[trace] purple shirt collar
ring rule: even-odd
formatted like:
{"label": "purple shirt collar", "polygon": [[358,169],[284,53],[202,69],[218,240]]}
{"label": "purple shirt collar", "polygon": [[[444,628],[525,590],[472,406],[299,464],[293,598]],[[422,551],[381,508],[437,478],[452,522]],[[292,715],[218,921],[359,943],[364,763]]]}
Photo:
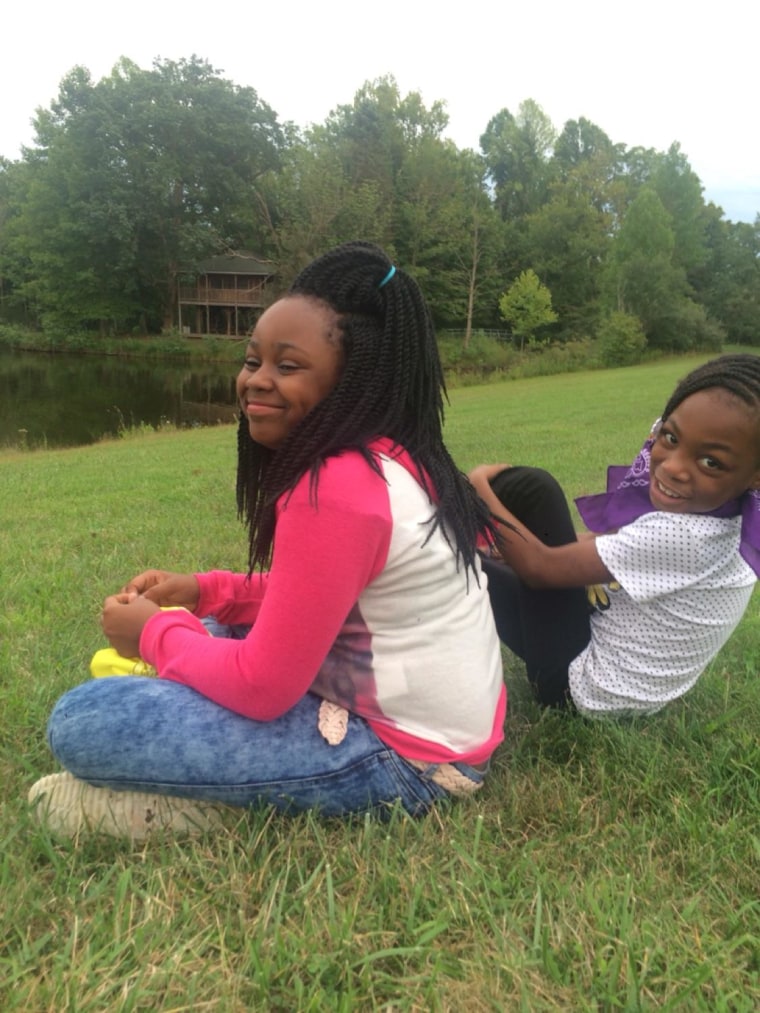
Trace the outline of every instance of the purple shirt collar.
{"label": "purple shirt collar", "polygon": [[[659,428],[659,419],[655,424],[649,437],[630,466],[609,466],[607,473],[607,492],[578,498],[575,502],[582,519],[589,530],[599,533],[615,530],[631,522],[644,514],[655,510],[650,501],[649,490],[651,448]],[[733,499],[708,515],[723,517],[742,516],[740,551],[742,556],[756,574],[760,577],[760,490],[750,490],[737,499]]]}

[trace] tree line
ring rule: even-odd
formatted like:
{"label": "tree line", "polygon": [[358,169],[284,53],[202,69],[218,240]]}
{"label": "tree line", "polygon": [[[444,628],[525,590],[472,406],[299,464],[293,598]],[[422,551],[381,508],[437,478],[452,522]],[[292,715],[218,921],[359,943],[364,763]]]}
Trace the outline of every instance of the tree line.
{"label": "tree line", "polygon": [[448,120],[442,101],[426,107],[417,92],[402,95],[391,75],[362,85],[351,103],[335,107],[324,123],[303,128],[282,121],[253,88],[237,86],[195,55],[183,61],[158,60],[147,70],[122,57],[109,76],[95,82],[83,66],[70,70],[49,109],[36,110],[34,143],[15,161],[0,158],[0,321],[61,333],[88,330],[103,334],[157,333],[175,326],[177,282],[211,254],[243,249],[272,262],[281,289],[305,263],[334,244],[356,237],[378,242],[418,280],[434,311],[437,327],[461,329],[465,345],[474,329],[508,329],[518,343],[597,339],[611,362],[635,361],[645,347],[675,351],[720,347],[724,341],[760,345],[760,215],[753,224],[727,221],[721,208],[704,200],[702,184],[676,142],[665,152],[613,143],[602,128],[581,117],[556,130],[540,106],[528,99],[514,112],[503,107],[486,123],[478,153],[442,138]]}

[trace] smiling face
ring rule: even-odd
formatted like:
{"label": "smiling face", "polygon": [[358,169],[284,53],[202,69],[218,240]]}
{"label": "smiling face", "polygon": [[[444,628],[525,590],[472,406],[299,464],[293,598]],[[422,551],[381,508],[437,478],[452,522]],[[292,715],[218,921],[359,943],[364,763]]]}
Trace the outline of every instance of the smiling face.
{"label": "smiling face", "polygon": [[330,307],[316,299],[300,296],[289,296],[273,304],[259,319],[248,344],[244,365],[236,381],[236,391],[241,408],[247,419],[252,440],[276,450],[300,421],[332,391],[339,379],[343,363],[343,354],[337,315]]}
{"label": "smiling face", "polygon": [[760,488],[760,427],[756,412],[748,405],[718,387],[693,394],[680,403],[662,425],[652,447],[650,470],[650,501],[655,509],[677,513],[708,513],[752,488]]}

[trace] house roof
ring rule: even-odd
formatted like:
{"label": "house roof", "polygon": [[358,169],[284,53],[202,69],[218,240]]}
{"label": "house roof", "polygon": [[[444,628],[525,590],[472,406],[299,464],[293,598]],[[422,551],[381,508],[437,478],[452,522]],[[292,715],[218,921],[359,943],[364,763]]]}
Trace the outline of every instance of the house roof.
{"label": "house roof", "polygon": [[271,261],[265,261],[250,254],[233,252],[229,254],[215,256],[201,262],[197,266],[198,274],[223,274],[252,275],[268,277],[274,274],[275,270]]}

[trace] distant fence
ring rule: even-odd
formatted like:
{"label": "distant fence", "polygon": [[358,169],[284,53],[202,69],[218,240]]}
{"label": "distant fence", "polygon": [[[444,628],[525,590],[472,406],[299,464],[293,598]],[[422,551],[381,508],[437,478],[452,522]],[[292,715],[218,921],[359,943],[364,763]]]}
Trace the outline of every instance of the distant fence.
{"label": "distant fence", "polygon": [[[512,339],[511,334],[507,331],[493,329],[473,328],[471,334],[477,334],[505,343],[511,343]],[[466,333],[465,329],[439,329],[437,333],[442,337],[457,339],[464,341]]]}

